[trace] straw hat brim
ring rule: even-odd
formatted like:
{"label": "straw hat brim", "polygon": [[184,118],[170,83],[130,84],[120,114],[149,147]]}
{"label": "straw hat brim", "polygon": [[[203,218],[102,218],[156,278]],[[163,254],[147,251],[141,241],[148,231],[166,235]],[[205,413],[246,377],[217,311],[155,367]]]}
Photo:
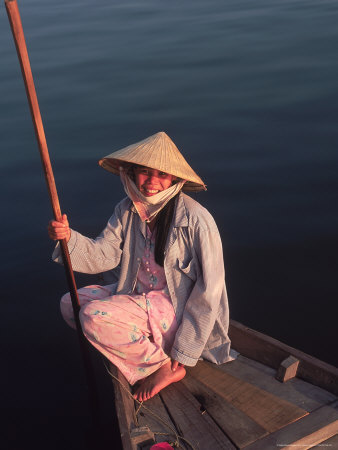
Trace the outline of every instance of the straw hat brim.
{"label": "straw hat brim", "polygon": [[173,175],[178,178],[186,180],[182,190],[189,192],[206,190],[206,186],[202,180],[190,166],[171,139],[163,132],[159,132],[152,136],[115,152],[99,160],[99,165],[103,168],[112,173],[119,175],[119,168],[130,164],[134,164],[143,166],[162,171]]}

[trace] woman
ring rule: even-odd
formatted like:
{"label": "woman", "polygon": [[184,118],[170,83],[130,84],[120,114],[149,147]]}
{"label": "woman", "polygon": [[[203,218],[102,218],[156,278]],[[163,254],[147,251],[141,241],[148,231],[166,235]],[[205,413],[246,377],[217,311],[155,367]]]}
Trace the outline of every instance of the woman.
{"label": "woman", "polygon": [[[81,305],[80,318],[84,333],[90,342],[122,371],[131,385],[143,379],[133,395],[140,401],[149,399],[166,386],[183,378],[185,374],[184,366],[194,366],[201,357],[218,364],[229,361],[230,341],[228,337],[228,304],[225,286],[222,247],[218,230],[212,217],[201,205],[181,192],[206,190],[204,183],[187,163],[171,139],[162,131],[151,137],[113,153],[98,162],[102,167],[120,176],[127,195],[117,206],[105,229],[94,241],[69,228],[66,215],[61,222],[51,221],[48,228],[50,237],[55,240],[66,238],[74,270],[93,274],[119,268],[118,283],[106,286],[90,286],[79,290]],[[61,300],[61,310],[66,321],[72,326],[72,312],[68,293]],[[62,263],[58,245],[53,256],[55,261]]]}

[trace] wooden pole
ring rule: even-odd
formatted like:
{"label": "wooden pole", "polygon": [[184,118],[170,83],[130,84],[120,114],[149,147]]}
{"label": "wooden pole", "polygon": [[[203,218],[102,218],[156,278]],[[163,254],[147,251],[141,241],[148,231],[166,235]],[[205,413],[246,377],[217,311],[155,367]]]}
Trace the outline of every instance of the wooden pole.
{"label": "wooden pole", "polygon": [[[26,44],[18,6],[16,0],[5,0],[5,4],[19,59],[32,118],[36,136],[47,186],[55,220],[62,221],[62,216],[59,201],[49,154],[37,97]],[[76,327],[80,343],[80,347],[86,372],[89,395],[90,407],[93,420],[96,423],[98,411],[98,399],[92,365],[90,359],[88,343],[83,334],[79,318],[80,305],[73,271],[67,245],[66,238],[60,241],[61,252],[70,292]]]}

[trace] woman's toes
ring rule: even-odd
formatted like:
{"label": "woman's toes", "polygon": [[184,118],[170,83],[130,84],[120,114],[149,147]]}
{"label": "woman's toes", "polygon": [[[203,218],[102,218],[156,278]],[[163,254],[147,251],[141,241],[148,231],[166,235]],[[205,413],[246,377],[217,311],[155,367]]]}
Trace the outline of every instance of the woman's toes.
{"label": "woman's toes", "polygon": [[139,401],[141,401],[141,391],[140,393],[139,388],[134,395],[134,398]]}
{"label": "woman's toes", "polygon": [[152,398],[155,394],[155,389],[154,388],[150,391],[149,396],[149,398]]}

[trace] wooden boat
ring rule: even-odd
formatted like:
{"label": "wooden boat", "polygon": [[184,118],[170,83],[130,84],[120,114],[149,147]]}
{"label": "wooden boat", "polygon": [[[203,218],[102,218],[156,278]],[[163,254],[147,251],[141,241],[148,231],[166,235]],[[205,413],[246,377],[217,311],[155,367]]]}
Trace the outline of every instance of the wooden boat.
{"label": "wooden boat", "polygon": [[185,449],[213,450],[222,449],[241,449],[260,450],[282,448],[294,449],[323,448],[338,448],[338,369],[261,333],[248,328],[237,322],[231,321],[229,333],[233,348],[240,354],[235,360],[219,366],[201,360],[194,368],[187,368],[187,375],[182,381],[172,384],[141,406],[132,399],[130,387],[123,375],[111,364],[110,369],[113,376],[116,408],[119,422],[123,450],[148,449],[157,442],[165,441]]}

